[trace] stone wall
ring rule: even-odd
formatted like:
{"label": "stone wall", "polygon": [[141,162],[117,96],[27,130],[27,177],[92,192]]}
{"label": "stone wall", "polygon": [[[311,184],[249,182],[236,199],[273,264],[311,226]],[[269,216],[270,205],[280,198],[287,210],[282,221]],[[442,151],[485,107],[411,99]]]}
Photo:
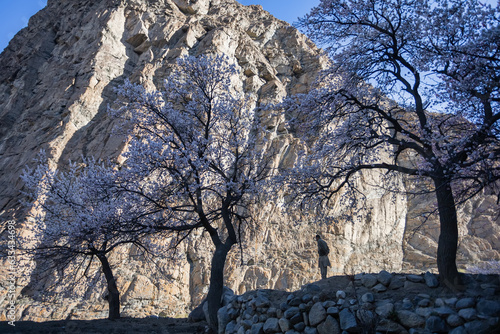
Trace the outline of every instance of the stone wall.
{"label": "stone wall", "polygon": [[[223,297],[224,305],[218,312],[219,334],[262,334],[275,333],[298,334],[383,333],[495,333],[500,327],[499,276],[466,277],[466,288],[460,294],[439,287],[438,277],[429,272],[418,275],[391,274],[385,270],[377,274],[360,274],[349,277],[333,277],[314,284],[305,285],[301,290],[286,294],[268,290],[258,290],[239,296],[228,289]],[[204,314],[194,310],[191,316],[192,321],[202,320]]]}

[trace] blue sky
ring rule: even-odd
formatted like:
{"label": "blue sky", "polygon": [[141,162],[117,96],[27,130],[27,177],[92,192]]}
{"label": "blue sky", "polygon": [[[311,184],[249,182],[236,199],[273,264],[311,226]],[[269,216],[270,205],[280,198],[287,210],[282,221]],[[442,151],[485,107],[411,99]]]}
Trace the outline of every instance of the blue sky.
{"label": "blue sky", "polygon": [[47,0],[0,0],[0,52],[7,46],[9,42],[19,30],[27,26],[29,18],[41,9],[46,6]]}
{"label": "blue sky", "polygon": [[301,17],[308,13],[312,7],[317,6],[320,2],[320,0],[262,0],[258,1],[254,0],[236,0],[244,5],[258,4],[262,5],[263,9],[269,12],[274,16],[279,19],[286,21],[292,24],[296,21],[298,17]]}
{"label": "blue sky", "polygon": [[[8,44],[8,43],[18,31],[27,25],[29,18],[41,9],[46,6],[47,0],[0,0],[0,53]],[[256,4],[260,4],[266,10],[276,17],[292,24],[297,21],[297,18],[303,16],[309,12],[311,8],[319,4],[320,0],[239,0],[239,2],[245,5]],[[496,6],[498,0],[481,0],[485,2]]]}
{"label": "blue sky", "polygon": [[[7,46],[9,42],[19,30],[27,26],[29,18],[41,9],[46,6],[47,0],[0,0],[0,53]],[[308,13],[311,8],[319,4],[319,0],[240,0],[239,2],[245,5],[256,4],[262,5],[264,9],[268,11],[276,17],[287,22],[292,23],[296,21],[297,17],[301,17]]]}

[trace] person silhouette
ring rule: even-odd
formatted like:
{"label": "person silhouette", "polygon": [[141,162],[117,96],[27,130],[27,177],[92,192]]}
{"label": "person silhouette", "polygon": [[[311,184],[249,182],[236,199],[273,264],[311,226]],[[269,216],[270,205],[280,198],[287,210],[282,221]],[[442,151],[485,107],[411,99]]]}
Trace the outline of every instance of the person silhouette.
{"label": "person silhouette", "polygon": [[318,246],[318,250],[319,258],[318,265],[320,269],[322,279],[325,279],[327,275],[327,267],[331,265],[330,261],[328,257],[329,252],[329,248],[326,242],[322,239],[320,235],[316,235],[316,239]]}

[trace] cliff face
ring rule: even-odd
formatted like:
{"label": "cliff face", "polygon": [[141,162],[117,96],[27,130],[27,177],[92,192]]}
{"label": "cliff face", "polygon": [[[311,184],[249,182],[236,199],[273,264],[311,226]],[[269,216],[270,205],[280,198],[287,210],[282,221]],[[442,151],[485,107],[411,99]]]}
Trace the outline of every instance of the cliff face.
{"label": "cliff face", "polygon": [[[124,141],[111,130],[119,124],[108,115],[107,108],[116,98],[114,89],[127,79],[147,85],[161,87],[162,80],[177,57],[189,54],[224,53],[241,67],[240,84],[256,106],[277,101],[290,94],[306,92],[320,69],[326,67],[326,59],[320,56],[320,50],[295,29],[273,17],[259,6],[243,6],[232,0],[139,0],[73,1],[49,0],[47,7],[32,18],[28,27],[18,33],[0,57],[0,179],[0,214],[3,223],[14,218],[18,229],[22,231],[23,211],[18,202],[22,183],[18,176],[26,164],[30,165],[41,148],[46,149],[54,163],[65,164],[69,159],[76,160],[83,155],[99,158],[120,156]],[[320,231],[330,245],[333,270],[329,274],[409,270],[421,271],[433,267],[437,236],[435,220],[413,234],[418,219],[414,216],[425,202],[385,192],[379,188],[364,186],[367,197],[363,218],[356,222],[341,220],[341,214],[353,209],[344,206],[338,198],[331,210],[339,219],[333,224],[325,224],[299,214],[288,216],[279,212],[274,203],[264,203],[258,214],[259,228],[246,237],[242,265],[239,250],[234,248],[227,265],[227,285],[238,293],[257,288],[296,289],[305,283],[319,279],[314,235]],[[172,267],[167,261],[161,262],[170,279],[153,277],[150,266],[137,256],[133,248],[122,249],[111,258],[118,281],[124,315],[141,316],[152,314],[180,315],[197,305],[208,289],[209,267],[212,249],[209,241],[200,234],[181,247],[181,266]],[[104,286],[86,291],[86,302],[60,296],[55,303],[43,304],[38,296],[45,283],[29,279],[18,282],[18,318],[33,320],[61,319],[70,315],[76,318],[105,317],[107,306],[103,298]],[[478,213],[487,210],[494,214],[496,208],[485,195],[461,212],[462,248],[470,253],[463,256],[464,261],[499,258],[499,233],[495,217]],[[280,164],[293,164],[299,143],[283,126],[284,118],[264,111],[260,116],[266,127],[266,137],[275,140],[281,151]],[[368,184],[380,184],[382,177],[374,173],[364,175]],[[0,304],[6,303],[6,290],[0,292]],[[1,266],[0,280],[7,276],[6,267]],[[395,181],[403,188],[407,186],[402,178]],[[96,278],[98,270],[96,266],[93,271]]]}

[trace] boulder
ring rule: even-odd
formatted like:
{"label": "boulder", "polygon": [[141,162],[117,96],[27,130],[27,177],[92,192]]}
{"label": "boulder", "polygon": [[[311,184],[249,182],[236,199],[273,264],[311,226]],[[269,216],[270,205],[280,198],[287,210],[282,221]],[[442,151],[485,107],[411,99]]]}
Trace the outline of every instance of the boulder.
{"label": "boulder", "polygon": [[368,288],[371,288],[376,285],[378,281],[376,276],[372,274],[366,274],[361,277],[361,282],[363,285],[364,286]]}
{"label": "boulder", "polygon": [[326,320],[322,323],[317,326],[317,330],[318,334],[340,334],[341,332],[340,326],[337,320],[331,316],[327,316]]}
{"label": "boulder", "polygon": [[407,280],[411,282],[418,283],[422,283],[424,282],[424,278],[420,275],[416,275],[410,274],[406,276]]}
{"label": "boulder", "polygon": [[448,329],[444,320],[441,318],[437,316],[431,316],[426,320],[425,329],[432,333],[447,333]]}
{"label": "boulder", "polygon": [[282,332],[286,332],[293,328],[289,320],[285,318],[280,318],[278,322],[280,328]]}
{"label": "boulder", "polygon": [[375,299],[373,294],[371,293],[366,293],[362,295],[361,300],[366,303],[370,303],[374,302]]}
{"label": "boulder", "polygon": [[476,309],[472,308],[465,308],[467,309],[463,309],[459,310],[458,315],[466,321],[471,321],[477,318],[477,314]]}
{"label": "boulder", "polygon": [[384,270],[381,270],[377,276],[378,283],[379,282],[385,286],[389,286],[390,283],[392,279],[392,274]]}
{"label": "boulder", "polygon": [[411,311],[405,310],[399,310],[401,311],[397,311],[397,314],[400,322],[404,327],[409,328],[418,327],[422,326],[425,322],[424,318]]}
{"label": "boulder", "polygon": [[203,309],[205,302],[206,304],[206,299],[204,299],[201,304],[191,311],[188,317],[188,321],[192,322],[196,322],[205,321],[206,319],[205,313]]}
{"label": "boulder", "polygon": [[294,325],[294,329],[299,332],[303,332],[306,327],[305,323],[304,322],[300,322]]}
{"label": "boulder", "polygon": [[500,316],[500,301],[496,300],[490,300],[483,299],[479,300],[476,306],[477,313],[483,316],[493,316],[497,317]]}
{"label": "boulder", "polygon": [[348,332],[357,330],[358,328],[358,324],[356,318],[352,312],[349,308],[345,308],[341,310],[339,314],[340,324],[341,329]]}
{"label": "boulder", "polygon": [[260,323],[256,323],[258,324],[253,324],[250,330],[250,334],[264,334],[263,328],[264,326],[264,324]]}
{"label": "boulder", "polygon": [[276,318],[270,318],[265,321],[263,328],[264,333],[279,333],[281,330],[279,323],[279,320]]}
{"label": "boulder", "polygon": [[380,316],[383,318],[388,318],[390,314],[394,311],[394,304],[390,302],[386,302],[381,305],[377,307],[376,306],[375,312]]}
{"label": "boulder", "polygon": [[398,323],[388,319],[381,319],[378,323],[376,329],[377,333],[399,334],[408,333],[404,327]]}
{"label": "boulder", "polygon": [[299,313],[300,313],[300,311],[298,307],[291,307],[284,311],[284,317],[287,319],[291,319],[291,318]]}
{"label": "boulder", "polygon": [[464,322],[462,318],[456,314],[450,314],[446,319],[447,324],[451,326],[452,327],[457,327],[463,325]]}
{"label": "boulder", "polygon": [[339,289],[336,293],[336,298],[339,299],[345,299],[346,297],[346,293],[344,291],[340,290]]}
{"label": "boulder", "polygon": [[227,325],[231,320],[227,307],[223,307],[219,309],[217,313],[218,321],[218,334],[224,334]]}
{"label": "boulder", "polygon": [[424,279],[427,286],[431,288],[435,288],[439,286],[439,282],[437,278],[433,273],[427,272],[424,275]]}
{"label": "boulder", "polygon": [[327,316],[327,312],[321,303],[317,302],[319,303],[315,303],[309,312],[309,324],[314,327],[316,326],[325,320]]}
{"label": "boulder", "polygon": [[459,310],[461,309],[474,307],[475,305],[475,298],[469,297],[467,298],[463,298],[458,300],[455,305],[455,308]]}
{"label": "boulder", "polygon": [[304,334],[318,334],[317,329],[315,328],[310,327],[306,327],[304,330]]}

